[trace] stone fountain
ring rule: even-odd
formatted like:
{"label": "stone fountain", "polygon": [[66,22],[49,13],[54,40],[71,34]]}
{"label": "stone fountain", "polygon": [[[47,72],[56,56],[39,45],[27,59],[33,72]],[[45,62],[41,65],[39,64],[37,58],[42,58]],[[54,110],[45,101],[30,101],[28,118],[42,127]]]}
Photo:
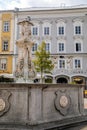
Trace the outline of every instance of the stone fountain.
{"label": "stone fountain", "polygon": [[34,42],[31,36],[31,26],[33,26],[33,23],[30,22],[30,18],[29,17],[27,18],[22,20],[18,22],[18,25],[22,26],[21,27],[21,31],[20,40],[19,38],[16,42],[16,44],[18,48],[18,59],[15,73],[16,81],[17,82],[21,83],[25,82],[23,83],[28,82],[33,83],[33,79],[35,78],[35,71],[34,66],[32,62],[32,58],[31,51],[32,47],[34,44]]}

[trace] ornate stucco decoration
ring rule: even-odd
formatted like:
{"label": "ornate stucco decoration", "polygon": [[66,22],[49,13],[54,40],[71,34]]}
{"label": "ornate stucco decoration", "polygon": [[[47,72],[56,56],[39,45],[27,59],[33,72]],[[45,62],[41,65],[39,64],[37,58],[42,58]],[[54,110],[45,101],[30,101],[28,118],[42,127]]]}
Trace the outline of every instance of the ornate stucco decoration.
{"label": "ornate stucco decoration", "polygon": [[59,90],[55,92],[56,96],[54,103],[56,110],[58,110],[60,113],[61,114],[64,116],[67,115],[71,104],[71,99],[67,91],[65,90]]}
{"label": "ornate stucco decoration", "polygon": [[0,116],[4,115],[5,113],[9,111],[10,105],[9,99],[11,95],[12,94],[8,91],[4,90],[0,90]]}

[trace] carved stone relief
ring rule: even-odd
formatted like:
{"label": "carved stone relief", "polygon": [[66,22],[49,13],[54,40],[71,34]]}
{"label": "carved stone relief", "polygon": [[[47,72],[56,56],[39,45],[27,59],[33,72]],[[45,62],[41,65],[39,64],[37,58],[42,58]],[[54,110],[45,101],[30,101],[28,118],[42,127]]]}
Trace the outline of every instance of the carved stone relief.
{"label": "carved stone relief", "polygon": [[56,96],[54,103],[56,110],[60,112],[60,114],[64,115],[63,116],[67,115],[71,104],[71,99],[67,91],[65,90],[59,90],[55,92]]}
{"label": "carved stone relief", "polygon": [[12,94],[8,91],[4,90],[0,90],[0,116],[4,115],[5,113],[9,111],[10,105],[9,99],[11,95]]}

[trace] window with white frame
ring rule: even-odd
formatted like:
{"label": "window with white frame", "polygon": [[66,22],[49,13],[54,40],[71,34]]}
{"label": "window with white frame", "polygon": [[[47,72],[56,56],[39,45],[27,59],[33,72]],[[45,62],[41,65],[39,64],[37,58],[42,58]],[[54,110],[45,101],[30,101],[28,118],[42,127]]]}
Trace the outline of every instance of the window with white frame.
{"label": "window with white frame", "polygon": [[37,26],[33,26],[32,29],[32,35],[38,35],[38,27]]}
{"label": "window with white frame", "polygon": [[60,35],[64,35],[64,27],[59,27],[58,30],[58,34]]}
{"label": "window with white frame", "polygon": [[3,26],[3,31],[5,32],[9,32],[10,24],[10,22],[8,21],[4,21]]}
{"label": "window with white frame", "polygon": [[61,69],[65,69],[65,60],[64,59],[60,59],[59,62],[58,66],[60,66],[57,68]]}
{"label": "window with white frame", "polygon": [[44,35],[49,35],[49,27],[44,27]]}
{"label": "window with white frame", "polygon": [[58,37],[60,35],[65,35],[65,27],[66,25],[64,20],[58,20],[57,23],[57,33]]}
{"label": "window with white frame", "polygon": [[2,45],[3,43],[2,47],[3,52],[4,51],[8,51],[8,41],[3,41]]}
{"label": "window with white frame", "polygon": [[75,34],[81,34],[81,26],[75,26]]}
{"label": "window with white frame", "polygon": [[6,70],[7,68],[7,59],[3,58],[4,59],[0,59],[0,70]]}
{"label": "window with white frame", "polygon": [[76,19],[72,21],[74,21],[73,25],[74,23],[74,35],[82,35],[82,23],[83,25],[82,19]]}
{"label": "window with white frame", "polygon": [[58,52],[64,52],[64,43],[58,43]]}
{"label": "window with white frame", "polygon": [[37,51],[38,45],[39,44],[35,43],[32,48],[32,52],[33,52]]}
{"label": "window with white frame", "polygon": [[77,69],[81,69],[81,65],[82,67],[81,63],[81,59],[74,59],[74,68]]}
{"label": "window with white frame", "polygon": [[51,24],[47,22],[43,24],[43,35],[46,35],[44,36],[49,35],[51,34]]}

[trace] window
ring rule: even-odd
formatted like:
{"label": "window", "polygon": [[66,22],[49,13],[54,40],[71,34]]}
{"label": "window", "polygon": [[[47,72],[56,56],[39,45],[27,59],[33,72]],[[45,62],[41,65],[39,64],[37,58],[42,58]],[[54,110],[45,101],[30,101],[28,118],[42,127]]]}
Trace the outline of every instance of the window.
{"label": "window", "polygon": [[2,50],[4,51],[8,51],[8,41],[3,41]]}
{"label": "window", "polygon": [[50,52],[50,43],[46,43],[46,51]]}
{"label": "window", "polygon": [[74,35],[78,35],[76,36],[81,35],[82,35],[82,31],[83,27],[82,29],[83,25],[83,19],[81,19],[75,18],[74,20],[73,18],[74,31]]}
{"label": "window", "polygon": [[76,52],[80,52],[81,50],[81,43],[76,43]]}
{"label": "window", "polygon": [[9,32],[9,22],[7,21],[4,22],[3,31],[5,32]]}
{"label": "window", "polygon": [[80,59],[75,59],[75,68],[81,68],[81,63]]}
{"label": "window", "polygon": [[75,26],[75,34],[81,34],[81,26]]}
{"label": "window", "polygon": [[59,52],[63,52],[64,50],[64,43],[59,43]]}
{"label": "window", "polygon": [[50,36],[51,34],[51,23],[48,22],[50,21],[44,21],[43,26],[43,36]]}
{"label": "window", "polygon": [[58,34],[60,35],[64,35],[64,27],[59,27],[58,30]]}
{"label": "window", "polygon": [[65,69],[65,60],[59,60],[59,68],[64,69]]}
{"label": "window", "polygon": [[65,36],[66,24],[66,20],[62,19],[58,19],[60,20],[57,20],[57,36]]}
{"label": "window", "polygon": [[49,35],[49,27],[44,27],[44,35]]}
{"label": "window", "polygon": [[0,69],[2,70],[6,70],[7,66],[7,60],[5,59],[0,59]]}
{"label": "window", "polygon": [[33,53],[35,51],[37,51],[37,43],[35,43],[32,48]]}
{"label": "window", "polygon": [[38,35],[38,27],[33,27],[32,30],[32,34],[34,35]]}

